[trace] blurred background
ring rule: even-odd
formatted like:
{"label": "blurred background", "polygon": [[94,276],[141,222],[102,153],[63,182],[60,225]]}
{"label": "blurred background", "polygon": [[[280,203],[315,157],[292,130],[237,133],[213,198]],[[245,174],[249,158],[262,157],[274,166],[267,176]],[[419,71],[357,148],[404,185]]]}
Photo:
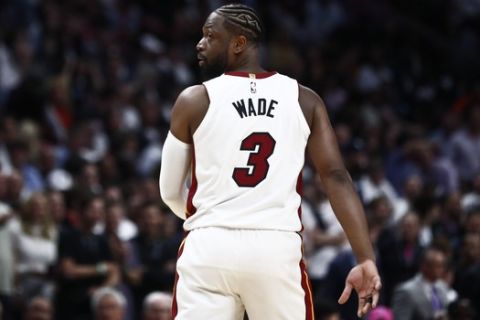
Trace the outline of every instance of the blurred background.
{"label": "blurred background", "polygon": [[[157,184],[163,142],[167,132],[171,107],[178,93],[187,86],[201,82],[194,48],[201,36],[201,26],[210,12],[227,1],[205,0],[2,0],[0,6],[0,313],[7,319],[168,319],[178,245],[183,237],[181,223],[161,201]],[[368,319],[480,319],[480,58],[480,0],[295,0],[242,2],[256,8],[266,29],[262,51],[264,66],[295,78],[316,91],[325,101],[347,166],[363,201],[384,285],[380,307],[369,315]],[[303,221],[306,257],[314,291],[317,319],[355,319],[355,301],[341,307],[336,302],[349,268],[355,261],[344,235],[324,195],[321,182],[307,162],[304,177]],[[422,305],[405,293],[417,279],[424,279],[426,296]],[[436,288],[442,288],[442,297],[435,302]]]}

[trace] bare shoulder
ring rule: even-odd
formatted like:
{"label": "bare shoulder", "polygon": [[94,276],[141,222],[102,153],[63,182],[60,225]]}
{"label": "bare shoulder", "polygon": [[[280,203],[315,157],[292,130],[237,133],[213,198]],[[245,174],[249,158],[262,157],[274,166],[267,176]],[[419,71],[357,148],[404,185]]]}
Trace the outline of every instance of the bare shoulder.
{"label": "bare shoulder", "polygon": [[195,108],[200,106],[206,103],[208,106],[208,94],[206,89],[204,85],[195,85],[185,88],[179,95],[175,104],[175,108],[178,104],[180,108]]}
{"label": "bare shoulder", "polygon": [[172,110],[170,129],[175,136],[184,142],[191,143],[193,134],[203,119],[208,109],[209,103],[209,99],[207,91],[204,85],[196,85],[185,88],[178,96]]}
{"label": "bare shoulder", "polygon": [[299,103],[309,126],[312,127],[312,124],[316,110],[317,109],[324,109],[324,104],[322,100],[318,94],[310,88],[299,84]]}

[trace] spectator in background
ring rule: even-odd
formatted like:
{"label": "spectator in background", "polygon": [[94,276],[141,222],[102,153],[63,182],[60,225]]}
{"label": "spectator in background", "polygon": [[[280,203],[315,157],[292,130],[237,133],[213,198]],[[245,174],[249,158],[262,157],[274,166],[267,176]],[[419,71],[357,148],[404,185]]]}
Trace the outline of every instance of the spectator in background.
{"label": "spectator in background", "polygon": [[57,226],[60,230],[58,231],[60,232],[62,228],[70,227],[70,222],[68,221],[67,210],[66,206],[64,193],[57,191],[50,191],[47,195],[49,203],[49,207],[53,220]]}
{"label": "spectator in background", "polygon": [[447,309],[449,302],[448,294],[450,289],[443,279],[445,275],[447,263],[445,254],[436,248],[430,247],[423,254],[420,266],[420,272],[412,278],[398,286],[395,290],[392,300],[392,308],[396,320],[435,319],[446,319]]}
{"label": "spectator in background", "polygon": [[[474,232],[468,231],[464,238],[463,257],[460,261],[459,269],[456,285],[459,295],[469,300],[477,315],[480,315],[480,223],[479,224],[478,223],[479,228]],[[479,212],[476,216],[480,222],[480,214]]]}
{"label": "spectator in background", "polygon": [[456,166],[463,182],[472,182],[473,178],[480,170],[480,104],[478,101],[468,107],[465,113],[465,121],[466,125],[460,129],[453,135],[451,143],[451,151],[450,158],[452,159]]}
{"label": "spectator in background", "polygon": [[[58,230],[50,210],[48,200],[45,194],[41,193],[34,193],[31,197],[25,204],[20,212],[19,227],[17,231],[13,233],[12,246],[15,256],[15,266],[18,292],[17,299],[21,298],[23,303],[38,295],[44,296],[49,299],[53,298],[54,290],[54,286],[52,274],[52,268],[56,261],[57,247],[57,240]],[[25,305],[22,304],[17,306],[21,308]]]}
{"label": "spectator in background", "polygon": [[58,246],[58,265],[59,273],[58,289],[56,297],[56,303],[57,319],[87,319],[92,316],[89,306],[90,296],[99,286],[115,286],[119,281],[119,266],[113,262],[112,254],[105,236],[93,234],[94,227],[104,213],[104,200],[98,196],[93,196],[84,200],[79,212],[80,218],[80,224],[79,229],[72,229],[60,235]]}
{"label": "spectator in background", "polygon": [[410,155],[416,166],[429,192],[438,197],[445,196],[459,190],[459,182],[457,169],[451,160],[440,152],[439,147],[428,141],[423,139],[419,139],[412,142],[410,146]]}
{"label": "spectator in background", "polygon": [[381,267],[382,276],[385,280],[385,284],[383,288],[383,295],[385,299],[385,303],[389,305],[394,288],[400,283],[412,277],[418,272],[420,265],[420,259],[424,248],[420,242],[420,220],[418,216],[415,212],[409,212],[400,220],[398,225],[391,226],[383,231],[379,237],[377,243],[378,260]]}
{"label": "spectator in background", "polygon": [[[90,184],[107,201],[114,197],[125,204],[127,216],[138,225],[142,209],[147,201],[159,201],[156,168],[159,160],[158,147],[166,136],[173,98],[189,82],[197,82],[196,53],[191,44],[196,41],[198,28],[203,22],[199,17],[216,6],[213,1],[129,1],[31,1],[3,0],[0,6],[0,300],[8,299],[14,289],[10,233],[19,220],[22,206],[32,189],[50,192],[50,188],[63,193],[50,202],[56,221],[62,221],[66,231],[77,224],[76,213],[83,193],[79,177],[86,163],[98,167],[98,185]],[[387,230],[396,235],[402,233],[400,220],[406,212],[417,211],[422,225],[420,244],[424,245],[440,239],[448,244],[456,244],[455,250],[464,252],[469,246],[465,235],[480,231],[479,215],[473,213],[480,202],[480,171],[471,169],[480,158],[478,147],[478,126],[475,122],[480,94],[478,74],[480,62],[476,55],[480,44],[479,21],[480,5],[475,1],[427,1],[417,6],[400,1],[340,1],[266,1],[251,1],[265,18],[267,46],[266,56],[272,56],[270,70],[291,70],[290,75],[311,86],[324,98],[349,169],[360,190],[364,189],[362,178],[374,179],[369,167],[384,166],[387,180],[398,195],[399,210],[394,203],[393,225]],[[306,245],[320,249],[330,243],[341,243],[343,235],[327,234],[321,215],[314,214],[323,198],[315,193],[309,200],[315,210],[308,210],[304,203],[302,217]],[[471,283],[472,304],[480,310],[480,272],[472,264],[466,282]],[[166,239],[178,238],[179,220],[168,212]],[[459,188],[451,187],[452,175],[443,173],[452,162],[462,181]],[[307,165],[304,175],[304,193],[315,186]],[[447,218],[449,210],[458,206],[459,195],[462,209],[457,217]],[[461,258],[452,261],[453,266],[462,269],[465,261]],[[441,152],[425,146],[430,138]],[[439,198],[431,193],[436,190],[448,190]],[[41,141],[38,157],[34,157],[37,140]],[[122,189],[123,197],[118,199],[116,187]],[[14,163],[24,163],[23,170],[14,167]],[[11,154],[18,147],[23,148],[19,154]],[[410,148],[421,140],[421,148]],[[3,312],[8,318],[9,310],[6,304]],[[438,164],[443,170],[431,170]],[[388,279],[384,279],[384,286],[389,287]]]}
{"label": "spectator in background", "polygon": [[370,162],[367,175],[363,176],[359,181],[359,192],[362,197],[362,201],[365,203],[370,203],[374,199],[382,196],[386,196],[393,209],[395,209],[398,197],[393,187],[387,179],[386,179],[383,167],[380,159],[375,159]]}
{"label": "spectator in background", "polygon": [[127,260],[127,256],[129,253],[129,247],[126,242],[132,237],[130,235],[122,237],[121,225],[124,218],[124,205],[120,202],[113,202],[108,204],[106,209],[105,224],[104,233],[106,237],[111,251],[114,259],[117,263],[117,264],[121,265]]}
{"label": "spectator in background", "polygon": [[477,173],[474,177],[472,183],[473,187],[471,191],[466,193],[462,196],[461,203],[462,207],[465,212],[469,212],[471,210],[476,208],[480,208],[480,173]]}
{"label": "spectator in background", "polygon": [[141,210],[140,231],[138,236],[131,241],[132,253],[132,258],[128,266],[127,273],[127,277],[135,294],[137,310],[140,312],[144,297],[150,292],[160,290],[170,292],[173,288],[177,250],[179,245],[178,238],[165,238],[165,212],[162,211],[159,206],[153,203],[146,203]]}
{"label": "spectator in background", "polygon": [[155,291],[148,294],[145,298],[143,302],[143,320],[170,320],[171,316],[172,300],[173,300],[172,295],[164,292]]}
{"label": "spectator in background", "polygon": [[455,192],[450,194],[444,199],[440,218],[432,226],[433,235],[437,240],[442,239],[439,241],[449,242],[454,249],[458,249],[461,241],[462,231],[466,217],[461,205],[461,197],[459,192]]}
{"label": "spectator in background", "polygon": [[25,191],[23,178],[21,174],[18,170],[14,169],[7,177],[7,196],[5,202],[13,209],[17,211],[21,210],[21,205],[24,201],[28,199],[28,193],[29,192]]}
{"label": "spectator in background", "polygon": [[37,192],[43,190],[45,187],[45,181],[42,176],[40,171],[34,163],[32,163],[31,158],[30,151],[27,143],[21,140],[17,140],[17,141],[9,146],[10,159],[11,159],[13,167],[19,171],[22,176],[24,183],[24,192],[27,197],[33,192]]}
{"label": "spectator in background", "polygon": [[98,289],[93,293],[91,301],[91,305],[93,312],[95,320],[123,320],[125,311],[127,304],[126,300],[122,293],[110,287],[103,287]]}
{"label": "spectator in background", "polygon": [[407,212],[416,209],[416,203],[421,199],[424,192],[424,181],[420,176],[416,174],[411,174],[413,175],[406,176],[403,184],[402,191],[403,196],[397,198],[394,209],[392,219],[392,223],[398,223]]}
{"label": "spectator in background", "polygon": [[40,296],[38,296],[31,299],[26,306],[24,313],[23,320],[52,320],[54,313],[53,308],[51,301],[47,298]]}
{"label": "spectator in background", "polygon": [[474,232],[476,233],[471,232],[464,235],[460,252],[457,260],[454,281],[454,287],[458,292],[460,296],[465,296],[471,298],[471,289],[472,283],[470,283],[471,274],[480,263],[480,233]]}
{"label": "spectator in background", "polygon": [[0,173],[0,304],[3,308],[4,320],[11,320],[11,301],[14,290],[14,255],[11,249],[11,242],[12,220],[14,214],[10,207],[5,203],[1,201],[6,192],[7,185],[6,184],[6,176]]}
{"label": "spectator in background", "polygon": [[466,233],[480,233],[480,207],[474,209],[467,213],[466,217],[463,224],[463,228]]}

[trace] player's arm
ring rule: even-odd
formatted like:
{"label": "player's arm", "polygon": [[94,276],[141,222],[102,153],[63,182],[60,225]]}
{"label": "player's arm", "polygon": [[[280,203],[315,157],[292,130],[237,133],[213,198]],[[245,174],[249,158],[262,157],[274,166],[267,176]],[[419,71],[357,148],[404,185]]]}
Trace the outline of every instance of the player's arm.
{"label": "player's arm", "polygon": [[[317,171],[320,176],[333,209],[347,236],[358,262],[357,268],[352,270],[347,279],[345,290],[339,300],[342,304],[347,300],[352,289],[356,289],[360,297],[359,306],[359,314],[365,314],[371,306],[376,304],[378,300],[378,291],[381,286],[375,262],[375,258],[369,236],[363,207],[350,176],[344,165],[335,135],[323,102],[318,95],[308,88],[300,86],[299,101],[311,130],[311,134],[307,143],[307,149]],[[356,278],[352,280],[352,273]]]}
{"label": "player's arm", "polygon": [[195,130],[198,125],[199,117],[198,113],[205,104],[208,108],[208,97],[206,93],[206,89],[201,85],[187,88],[178,97],[173,107],[171,117],[170,130],[163,146],[161,168],[159,183],[161,196],[163,200],[178,217],[186,219],[186,206],[187,190],[185,182],[188,171],[191,163],[192,143],[193,141],[192,136]]}
{"label": "player's arm", "polygon": [[334,132],[331,125],[324,105],[321,99],[312,91],[306,88],[301,88],[300,93],[300,101],[301,105],[309,105],[310,117],[310,121],[311,134],[307,144],[308,152],[324,185],[326,193],[337,217],[347,235],[358,261],[362,262],[368,259],[374,261],[375,257],[369,239],[363,207],[350,177],[343,163]]}

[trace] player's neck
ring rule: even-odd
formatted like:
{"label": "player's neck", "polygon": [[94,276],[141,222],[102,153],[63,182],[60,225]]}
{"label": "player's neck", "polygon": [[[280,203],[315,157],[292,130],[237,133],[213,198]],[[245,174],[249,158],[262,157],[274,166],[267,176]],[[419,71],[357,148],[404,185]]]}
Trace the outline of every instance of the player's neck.
{"label": "player's neck", "polygon": [[227,72],[237,72],[258,73],[265,72],[265,68],[264,70],[260,65],[257,55],[246,55],[242,57],[238,57],[238,59],[236,63],[231,66],[232,67],[225,71]]}

